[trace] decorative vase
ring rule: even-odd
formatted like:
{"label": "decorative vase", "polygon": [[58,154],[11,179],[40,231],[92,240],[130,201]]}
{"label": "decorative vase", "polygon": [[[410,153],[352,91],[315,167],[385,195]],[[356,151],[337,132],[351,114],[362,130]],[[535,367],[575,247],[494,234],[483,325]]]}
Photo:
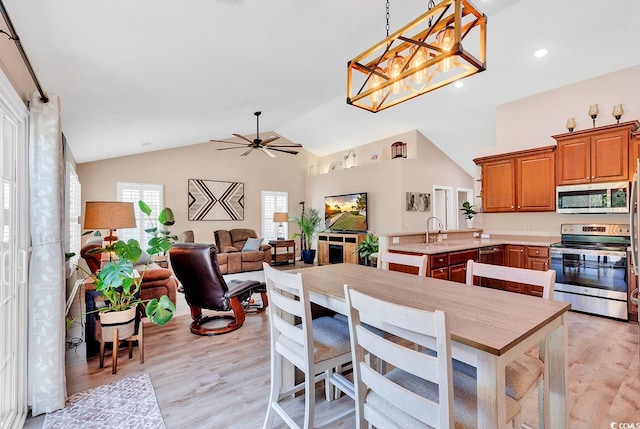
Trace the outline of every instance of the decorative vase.
{"label": "decorative vase", "polygon": [[126,310],[120,311],[109,311],[99,313],[102,333],[101,333],[103,340],[107,342],[112,342],[114,338],[114,333],[117,329],[119,340],[123,340],[132,336],[135,332],[136,306],[134,306]]}
{"label": "decorative vase", "polygon": [[473,218],[467,218],[466,220],[467,228],[469,229],[473,229],[474,223]]}
{"label": "decorative vase", "polygon": [[307,264],[313,264],[314,260],[315,260],[316,250],[314,249],[311,249],[307,250],[302,250],[302,258],[304,263]]}

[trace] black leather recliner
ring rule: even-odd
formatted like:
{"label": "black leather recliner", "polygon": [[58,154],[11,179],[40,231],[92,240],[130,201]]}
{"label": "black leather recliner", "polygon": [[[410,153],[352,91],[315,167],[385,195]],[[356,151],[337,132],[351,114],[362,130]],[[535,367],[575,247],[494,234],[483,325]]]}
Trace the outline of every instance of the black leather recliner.
{"label": "black leather recliner", "polygon": [[[216,335],[234,331],[243,325],[245,318],[245,307],[248,307],[253,293],[261,293],[263,305],[259,311],[263,311],[268,305],[266,290],[264,283],[251,280],[233,280],[226,282],[221,274],[216,255],[217,251],[216,246],[212,244],[190,243],[175,243],[170,251],[170,260],[173,271],[183,287],[186,300],[190,308],[193,321],[190,328],[191,332],[198,335]],[[221,318],[233,320],[225,326],[212,328],[202,326],[207,322]],[[221,311],[232,311],[234,315],[205,316],[202,313],[202,309]]]}

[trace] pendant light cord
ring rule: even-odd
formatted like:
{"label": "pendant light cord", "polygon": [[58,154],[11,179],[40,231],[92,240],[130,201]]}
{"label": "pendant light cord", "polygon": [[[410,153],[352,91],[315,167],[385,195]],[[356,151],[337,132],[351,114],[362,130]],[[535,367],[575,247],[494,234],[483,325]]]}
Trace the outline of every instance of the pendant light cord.
{"label": "pendant light cord", "polygon": [[7,26],[9,32],[0,29],[0,33],[7,35],[10,40],[14,41],[18,50],[29,73],[40,95],[40,99],[43,103],[47,103],[49,100],[42,89],[29,60],[22,46],[21,42],[9,17],[2,0],[0,0],[0,11]]}

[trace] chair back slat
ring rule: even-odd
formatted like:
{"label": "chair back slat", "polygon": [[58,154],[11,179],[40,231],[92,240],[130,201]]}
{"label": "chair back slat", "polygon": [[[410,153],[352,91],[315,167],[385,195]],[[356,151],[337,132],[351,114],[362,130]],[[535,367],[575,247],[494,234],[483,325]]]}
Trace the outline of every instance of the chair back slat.
{"label": "chair back slat", "polygon": [[[441,311],[429,312],[386,302],[345,285],[345,295],[349,311],[349,321],[351,336],[356,397],[356,414],[359,422],[365,420],[371,425],[377,427],[387,427],[384,409],[390,404],[409,417],[435,428],[453,428],[453,394],[450,333],[447,326],[445,313]],[[402,384],[396,377],[417,377],[421,386],[427,381],[438,386],[437,392],[423,395]],[[386,376],[380,372],[380,367],[365,359],[365,355],[371,355],[393,365],[394,369]],[[415,350],[413,344],[415,339],[423,343],[434,343],[435,357]],[[370,324],[394,335],[380,335],[371,331]],[[411,333],[411,341],[398,333]]]}
{"label": "chair back slat", "polygon": [[520,283],[543,287],[543,299],[553,299],[552,295],[555,283],[556,274],[554,270],[543,271],[495,265],[476,262],[472,260],[468,260],[466,274],[467,272],[466,285],[473,285],[473,281],[474,277],[482,277]]}
{"label": "chair back slat", "polygon": [[390,263],[418,268],[418,276],[425,276],[426,272],[427,259],[427,255],[412,255],[388,252],[379,252],[377,260],[377,268],[388,270],[388,264]]}

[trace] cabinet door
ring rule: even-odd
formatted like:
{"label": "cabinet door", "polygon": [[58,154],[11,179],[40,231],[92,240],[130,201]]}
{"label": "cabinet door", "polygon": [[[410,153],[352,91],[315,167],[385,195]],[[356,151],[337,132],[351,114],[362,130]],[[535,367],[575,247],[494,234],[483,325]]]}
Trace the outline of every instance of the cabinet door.
{"label": "cabinet door", "polygon": [[557,142],[557,184],[561,185],[589,183],[591,178],[591,139],[587,136],[578,136],[578,137]]}
{"label": "cabinet door", "polygon": [[458,264],[449,266],[448,280],[461,283],[466,283],[466,273],[467,269],[466,267],[466,263],[462,263]]}
{"label": "cabinet door", "polygon": [[636,162],[639,157],[640,159],[640,134],[631,137],[629,145],[630,145],[629,152],[630,153],[629,160],[629,180],[631,181],[635,172],[636,168]]}
{"label": "cabinet door", "polygon": [[482,185],[483,207],[484,212],[511,212],[515,211],[515,159],[507,159],[505,160],[493,161],[487,162],[482,165]]}
{"label": "cabinet door", "polygon": [[352,243],[343,243],[343,255],[344,263],[359,264],[359,256],[357,253],[357,245]]}
{"label": "cabinet door", "polygon": [[448,280],[449,278],[449,272],[448,267],[443,267],[445,268],[440,268],[431,270],[430,277],[439,279]]}
{"label": "cabinet door", "polygon": [[591,182],[629,181],[628,161],[629,149],[629,132],[626,130],[614,130],[607,133],[596,135],[591,138],[591,149],[592,153],[591,162]]}
{"label": "cabinet door", "polygon": [[[534,270],[545,271],[549,269],[549,247],[533,246],[526,246],[526,268]],[[526,293],[530,295],[542,297],[543,293],[543,288],[539,286],[526,285]]]}
{"label": "cabinet door", "polygon": [[318,247],[318,264],[321,265],[325,265],[329,264],[329,254],[328,250],[329,248],[329,244],[326,240],[326,237],[324,241],[318,240],[317,249]]}
{"label": "cabinet door", "polygon": [[[506,245],[505,248],[505,253],[506,265],[510,267],[521,268],[525,268],[525,250],[524,246],[512,245]],[[525,288],[523,284],[515,282],[506,282],[505,289],[509,291],[521,293],[525,293]]]}
{"label": "cabinet door", "polygon": [[548,152],[541,154],[517,158],[516,162],[517,184],[517,196],[516,201],[517,207],[517,211],[555,211],[555,152]]}

